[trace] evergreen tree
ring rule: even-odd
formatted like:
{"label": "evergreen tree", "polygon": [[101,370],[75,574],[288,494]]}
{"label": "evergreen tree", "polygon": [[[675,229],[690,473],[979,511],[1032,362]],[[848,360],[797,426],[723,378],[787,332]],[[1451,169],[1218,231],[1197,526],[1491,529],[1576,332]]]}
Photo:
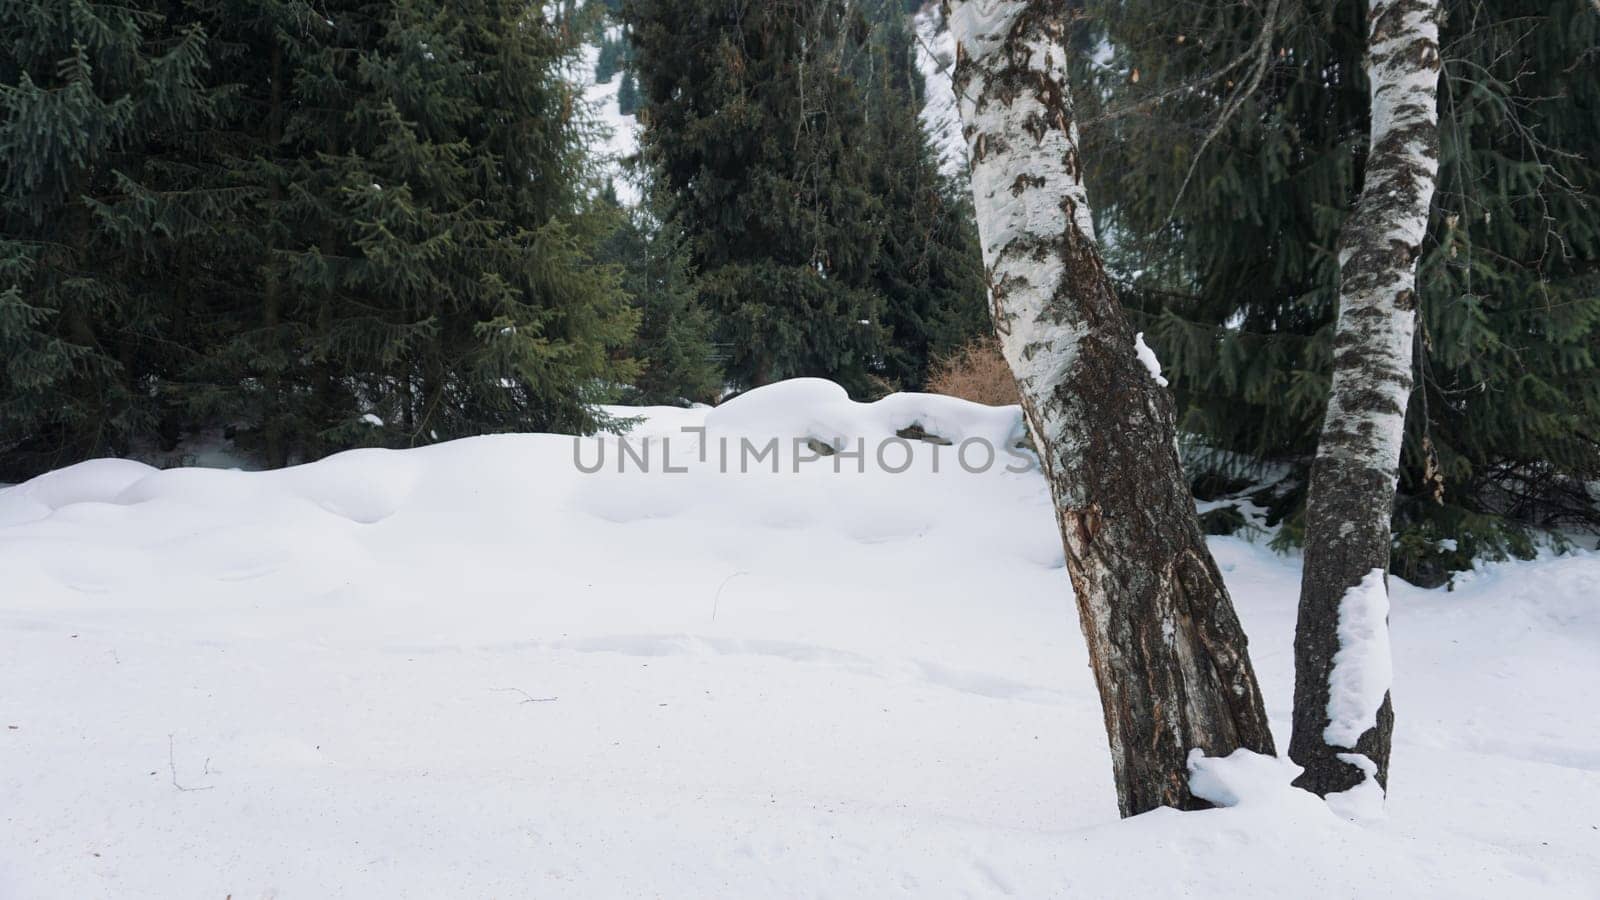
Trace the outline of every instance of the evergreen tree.
{"label": "evergreen tree", "polygon": [[[267,77],[241,78],[255,93],[257,138],[248,152],[230,160],[231,177],[250,187],[259,224],[260,253],[233,271],[232,292],[214,312],[220,348],[201,380],[215,387],[199,397],[213,413],[251,411],[250,435],[272,463],[360,444],[407,445],[485,432],[516,430],[589,430],[601,423],[593,408],[629,370],[614,351],[628,340],[634,322],[613,270],[593,264],[592,253],[606,226],[587,198],[584,130],[573,89],[559,75],[576,49],[570,35],[509,0],[449,4],[404,0],[383,7],[357,2],[313,16],[300,2],[281,3],[241,31],[240,41],[268,45],[241,62],[264,61]],[[259,320],[239,317],[258,299]]]}
{"label": "evergreen tree", "polygon": [[869,371],[882,351],[882,297],[870,287],[882,224],[881,207],[867,181],[869,162],[864,103],[850,73],[862,54],[866,25],[851,5],[833,0],[783,0],[755,5],[713,0],[631,0],[623,6],[633,39],[646,128],[641,144],[665,218],[683,229],[698,276],[701,295],[715,317],[717,338],[730,347],[728,378],[744,387],[802,375],[831,377],[854,391],[867,390]]}
{"label": "evergreen tree", "polygon": [[609,83],[616,74],[625,67],[624,52],[625,42],[602,34],[598,48],[595,76],[595,83],[600,84]]}
{"label": "evergreen tree", "polygon": [[984,273],[968,191],[939,174],[936,156],[918,117],[924,103],[924,85],[916,63],[914,39],[899,0],[885,0],[876,9],[872,53],[866,72],[870,143],[870,189],[882,205],[884,225],[879,254],[874,263],[872,285],[885,299],[883,322],[888,335],[875,373],[902,390],[923,388],[933,359],[949,354],[990,329]]}
{"label": "evergreen tree", "polygon": [[623,399],[637,405],[679,405],[685,402],[715,402],[722,388],[722,374],[714,358],[711,317],[699,304],[685,242],[671,225],[654,225],[645,213],[618,209],[620,223],[605,245],[600,259],[618,267],[623,273],[623,285],[639,314],[640,324],[629,352],[640,367]]}
{"label": "evergreen tree", "polygon": [[171,321],[152,289],[149,266],[169,234],[185,227],[162,209],[137,230],[112,228],[101,215],[105,203],[141,190],[140,181],[151,174],[144,147],[172,143],[210,118],[217,93],[205,86],[206,40],[204,30],[165,18],[165,3],[41,2],[0,5],[0,184],[0,478],[18,478],[93,455],[127,452],[136,436],[153,431],[161,413],[148,376],[167,362],[167,352],[151,338]]}
{"label": "evergreen tree", "polygon": [[123,453],[207,424],[235,428],[240,443],[274,466],[365,443],[398,446],[484,432],[520,430],[586,431],[607,424],[596,407],[634,374],[626,352],[638,317],[621,288],[622,271],[594,258],[615,217],[594,199],[585,114],[575,88],[564,80],[578,49],[576,32],[513,0],[363,2],[359,0],[190,0],[128,7],[83,2],[6,5],[0,12],[6,41],[0,54],[0,140],[7,157],[0,220],[0,346],[8,357],[0,378],[0,454],[7,475],[21,476],[98,453]]}
{"label": "evergreen tree", "polygon": [[632,69],[624,70],[617,95],[618,109],[620,115],[628,116],[635,115],[638,111],[640,103],[637,80]]}
{"label": "evergreen tree", "polygon": [[1447,76],[1441,86],[1441,168],[1434,227],[1421,264],[1420,386],[1413,403],[1403,498],[1399,508],[1403,576],[1428,579],[1443,568],[1464,568],[1480,552],[1532,552],[1518,523],[1600,525],[1592,483],[1600,476],[1600,219],[1600,58],[1600,16],[1580,5],[1501,0],[1482,4],[1447,0],[1444,35]]}
{"label": "evergreen tree", "polygon": [[604,212],[590,209],[586,172],[586,135],[578,118],[576,89],[559,74],[577,49],[569,36],[549,27],[517,0],[458,2],[401,0],[386,25],[383,43],[361,61],[358,83],[371,93],[356,121],[368,121],[378,139],[367,160],[347,164],[340,195],[347,202],[343,236],[354,253],[339,281],[364,286],[410,324],[429,322],[433,338],[399,356],[420,390],[409,393],[411,436],[451,437],[488,431],[541,430],[583,433],[598,425],[593,404],[610,396],[608,385],[627,379],[630,369],[613,361],[635,325],[614,271],[595,265],[591,254],[607,227]]}
{"label": "evergreen tree", "polygon": [[[918,118],[922,89],[902,3],[779,2],[753,9],[723,0],[639,0],[625,6],[634,38],[645,122],[644,150],[665,212],[689,239],[703,297],[714,313],[718,339],[732,348],[729,377],[747,386],[799,375],[830,377],[858,394],[891,386],[921,387],[932,355],[954,348],[988,326],[982,272],[970,215],[941,176]],[[706,41],[684,42],[683,33],[710,34]]]}

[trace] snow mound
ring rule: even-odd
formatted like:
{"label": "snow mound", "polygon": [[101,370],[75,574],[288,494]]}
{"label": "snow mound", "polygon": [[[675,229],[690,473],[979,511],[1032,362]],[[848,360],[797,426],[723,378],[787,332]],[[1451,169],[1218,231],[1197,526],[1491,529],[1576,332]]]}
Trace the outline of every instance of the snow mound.
{"label": "snow mound", "polygon": [[1316,802],[1308,793],[1290,787],[1292,783],[1304,770],[1287,759],[1262,755],[1245,749],[1236,750],[1226,757],[1207,757],[1200,749],[1193,749],[1189,755],[1190,787],[1195,795],[1222,808],[1250,805],[1281,805],[1305,801]]}
{"label": "snow mound", "polygon": [[0,491],[0,527],[25,523],[44,518],[60,508],[78,503],[95,502],[108,502],[125,488],[157,471],[153,467],[129,460],[115,459],[99,459],[81,463],[42,475],[23,484]]}
{"label": "snow mound", "polygon": [[[1117,819],[1101,710],[1084,652],[1047,487],[1035,470],[1008,471],[1020,412],[909,393],[857,404],[830,383],[803,379],[754,390],[716,409],[608,409],[633,425],[624,436],[497,435],[406,451],[358,451],[279,471],[166,470],[102,459],[0,492],[0,897],[881,896],[1597,896],[1595,808],[1600,805],[1600,719],[1573,714],[1600,675],[1597,554],[1483,568],[1445,594],[1392,583],[1396,693],[1403,694],[1386,816],[1356,825],[1331,805],[1289,787],[1290,767],[1246,754],[1191,760],[1194,790],[1227,808]],[[1280,742],[1287,736],[1299,561],[1230,537],[1211,543],[1237,603]],[[993,467],[958,465],[963,445],[1003,444]],[[744,442],[785,455],[740,465]],[[830,456],[793,440],[848,444]]]}
{"label": "snow mound", "polygon": [[1364,777],[1362,782],[1347,790],[1328,795],[1326,799],[1329,808],[1341,816],[1357,822],[1372,822],[1380,820],[1384,814],[1385,797],[1383,789],[1377,780],[1377,764],[1365,755],[1357,753],[1342,753],[1337,755],[1340,760],[1360,769]]}
{"label": "snow mound", "polygon": [[704,422],[707,432],[743,436],[807,438],[831,445],[846,445],[860,441],[883,441],[893,439],[901,432],[915,427],[931,437],[954,445],[973,440],[998,448],[1012,447],[1025,434],[1018,406],[990,407],[951,397],[916,393],[895,393],[870,403],[853,402],[841,386],[822,379],[802,378],[774,384],[737,397],[706,414]]}

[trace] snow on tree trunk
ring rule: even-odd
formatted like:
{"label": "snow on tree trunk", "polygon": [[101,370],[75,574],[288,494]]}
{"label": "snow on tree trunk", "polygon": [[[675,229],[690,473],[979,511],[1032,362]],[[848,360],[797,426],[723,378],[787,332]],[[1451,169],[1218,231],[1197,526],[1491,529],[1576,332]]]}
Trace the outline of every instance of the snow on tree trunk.
{"label": "snow on tree trunk", "polygon": [[1176,447],[1173,401],[1140,359],[1134,336],[1098,255],[1079,161],[1077,133],[1066,79],[1065,4],[1044,0],[966,0],[946,6],[957,47],[955,89],[971,158],[972,186],[990,287],[993,317],[1050,485],[1107,728],[1121,811],[1129,816],[1163,805],[1194,809],[1208,805],[1189,790],[1185,757],[1192,748],[1223,756],[1240,747],[1271,755],[1273,744],[1243,633],[1220,575],[1201,534]]}
{"label": "snow on tree trunk", "polygon": [[1437,0],[1372,0],[1366,65],[1371,91],[1371,134],[1362,195],[1340,238],[1340,305],[1334,348],[1332,389],[1311,481],[1303,578],[1295,642],[1296,680],[1290,757],[1306,770],[1296,783],[1321,795],[1350,790],[1371,776],[1386,790],[1393,717],[1388,690],[1387,571],[1391,540],[1391,520],[1411,378],[1416,310],[1415,271],[1420,245],[1425,234],[1438,164],[1437,90],[1440,67]]}

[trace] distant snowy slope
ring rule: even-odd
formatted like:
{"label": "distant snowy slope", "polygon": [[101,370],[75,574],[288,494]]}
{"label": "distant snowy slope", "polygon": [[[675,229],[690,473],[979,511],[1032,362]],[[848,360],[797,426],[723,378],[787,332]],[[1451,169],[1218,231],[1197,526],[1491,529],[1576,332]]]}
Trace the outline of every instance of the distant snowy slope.
{"label": "distant snowy slope", "polygon": [[[621,73],[614,74],[607,83],[596,83],[595,77],[600,48],[593,42],[583,46],[580,64],[570,77],[577,83],[585,86],[584,96],[600,127],[600,139],[591,149],[616,187],[619,201],[628,206],[635,205],[641,200],[638,181],[621,166],[621,161],[637,153],[639,125],[636,116],[621,114],[617,96],[622,82]],[[613,37],[621,37],[621,28],[612,25],[610,33]]]}
{"label": "distant snowy slope", "polygon": [[965,176],[968,157],[951,80],[955,56],[954,40],[947,27],[939,3],[929,1],[916,15],[914,21],[917,44],[917,61],[925,82],[925,100],[921,115],[923,126],[932,141],[938,157],[941,172],[952,177]]}
{"label": "distant snowy slope", "polygon": [[[165,470],[113,459],[74,466],[0,492],[0,897],[1056,897],[1600,897],[1600,718],[1584,713],[1600,671],[1600,554],[1487,567],[1447,593],[1394,585],[1397,727],[1388,818],[1358,827],[1286,783],[1293,771],[1263,758],[1196,759],[1196,787],[1231,809],[1117,819],[1102,722],[1043,478],[1013,471],[1019,411],[909,393],[858,405],[831,383],[802,379],[753,390],[716,409],[615,409],[642,418],[627,443],[652,469],[624,460],[621,440],[502,434],[407,451],[360,450],[280,471]],[[1211,543],[1239,606],[1281,746],[1287,744],[1298,562],[1235,538]],[[913,423],[954,445],[894,439]],[[844,452],[818,459],[806,442],[835,442]]]}

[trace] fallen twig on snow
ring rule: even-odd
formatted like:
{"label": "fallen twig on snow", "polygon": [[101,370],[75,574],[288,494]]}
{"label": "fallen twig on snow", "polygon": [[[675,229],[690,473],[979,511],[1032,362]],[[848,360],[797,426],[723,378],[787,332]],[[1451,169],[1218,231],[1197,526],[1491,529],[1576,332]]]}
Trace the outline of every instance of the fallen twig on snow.
{"label": "fallen twig on snow", "polygon": [[524,703],[550,702],[558,700],[558,697],[544,697],[540,698],[532,696],[522,689],[513,687],[507,687],[505,688],[492,688],[491,691],[502,692],[515,692],[521,694],[525,699],[520,702]]}
{"label": "fallen twig on snow", "polygon": [[[212,790],[215,786],[187,787],[179,783],[176,771],[174,747],[174,735],[169,734],[169,769],[173,786],[181,792]],[[210,762],[207,758],[207,768]]]}

